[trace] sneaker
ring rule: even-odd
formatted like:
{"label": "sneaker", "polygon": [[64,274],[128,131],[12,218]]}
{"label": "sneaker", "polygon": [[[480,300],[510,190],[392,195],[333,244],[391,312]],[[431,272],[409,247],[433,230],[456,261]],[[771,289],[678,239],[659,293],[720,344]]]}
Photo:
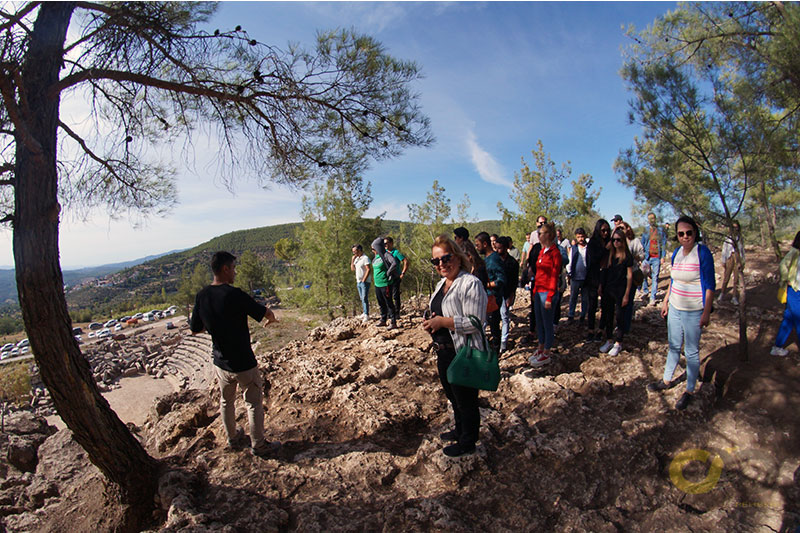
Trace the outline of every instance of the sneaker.
{"label": "sneaker", "polygon": [[389,330],[397,329],[398,328],[396,320],[392,320],[387,328]]}
{"label": "sneaker", "polygon": [[379,327],[383,327],[387,325],[387,322],[383,319],[381,319],[376,325]]}
{"label": "sneaker", "polygon": [[607,340],[598,350],[602,353],[608,353],[609,351],[614,345],[613,341],[609,340]]}
{"label": "sneaker", "polygon": [[652,382],[647,385],[646,389],[651,392],[659,392],[667,389],[671,387],[671,385],[666,383],[662,380],[657,380],[659,381]]}
{"label": "sneaker", "polygon": [[501,343],[498,352],[498,354],[502,354],[506,352],[507,351],[507,347],[506,343]]}
{"label": "sneaker", "polygon": [[789,352],[786,348],[780,347],[776,345],[777,346],[773,346],[770,352],[770,355],[783,357],[787,356]]}
{"label": "sneaker", "polygon": [[245,447],[245,442],[246,438],[244,432],[241,428],[238,428],[233,438],[228,439],[227,442],[226,449],[233,451],[240,450]]}
{"label": "sneaker", "polygon": [[464,455],[471,454],[475,452],[475,444],[464,444],[456,443],[451,445],[450,445],[443,448],[443,453],[450,457],[458,457]]}
{"label": "sneaker", "polygon": [[687,406],[688,406],[692,399],[693,395],[687,392],[684,392],[680,399],[677,402],[675,406],[677,410],[685,410]]}
{"label": "sneaker", "polygon": [[739,302],[737,297],[734,296],[731,300],[732,304],[736,306],[738,306]]}
{"label": "sneaker", "polygon": [[458,439],[458,435],[456,431],[454,430],[450,430],[440,434],[440,438],[444,441],[457,441]]}
{"label": "sneaker", "polygon": [[614,356],[618,355],[621,350],[621,344],[617,342],[616,342],[608,352],[609,356]]}
{"label": "sneaker", "polygon": [[539,353],[534,355],[529,358],[529,362],[533,368],[538,368],[544,366],[550,362],[550,355],[543,352]]}

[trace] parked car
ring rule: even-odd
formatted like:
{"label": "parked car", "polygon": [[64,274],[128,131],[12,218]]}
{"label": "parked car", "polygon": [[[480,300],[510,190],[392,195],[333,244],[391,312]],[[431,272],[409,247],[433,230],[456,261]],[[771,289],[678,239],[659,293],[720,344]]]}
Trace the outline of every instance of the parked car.
{"label": "parked car", "polygon": [[22,347],[19,352],[20,355],[26,355],[30,350],[31,349],[27,346],[23,347]]}
{"label": "parked car", "polygon": [[15,347],[17,345],[14,343],[6,343],[6,344],[1,347],[3,348],[0,348],[0,352],[5,352],[9,351]]}
{"label": "parked car", "polygon": [[83,331],[81,327],[74,327],[72,331],[73,335],[82,335],[83,333]]}
{"label": "parked car", "polygon": [[166,323],[166,328],[167,330],[174,329],[177,327],[172,323],[174,322],[169,321],[167,322]]}
{"label": "parked car", "polygon": [[87,335],[88,338],[96,338],[97,334],[97,332],[95,331],[90,331]]}
{"label": "parked car", "polygon": [[29,339],[27,338],[25,338],[18,342],[16,346],[19,348],[21,348],[26,347],[30,345]]}
{"label": "parked car", "polygon": [[126,321],[126,325],[130,326],[134,326],[138,325],[138,321],[136,318],[132,318]]}
{"label": "parked car", "polygon": [[178,310],[178,306],[173,305],[167,308],[167,310],[171,312],[174,312]]}
{"label": "parked car", "polygon": [[15,347],[9,353],[9,357],[15,357],[19,355],[20,351],[20,349]]}
{"label": "parked car", "polygon": [[83,343],[82,336],[80,335],[76,335],[74,336],[78,344],[82,344]]}
{"label": "parked car", "polygon": [[103,325],[107,328],[110,328],[114,326],[118,323],[118,321],[114,319],[112,319],[108,321]]}
{"label": "parked car", "polygon": [[142,320],[146,322],[150,322],[155,320],[155,316],[150,313],[146,313],[148,314],[145,314]]}
{"label": "parked car", "polygon": [[133,317],[129,316],[125,316],[118,319],[119,324],[120,323],[124,323],[131,319]]}
{"label": "parked car", "polygon": [[97,333],[97,338],[102,338],[111,337],[112,335],[110,328],[104,328]]}
{"label": "parked car", "polygon": [[137,313],[131,318],[139,320],[143,319],[144,315],[143,313]]}
{"label": "parked car", "polygon": [[120,331],[123,329],[123,325],[118,323],[118,324],[115,325],[113,331],[115,332]]}
{"label": "parked car", "polygon": [[103,328],[103,324],[95,322],[94,322],[90,324],[89,327],[92,330],[98,330]]}

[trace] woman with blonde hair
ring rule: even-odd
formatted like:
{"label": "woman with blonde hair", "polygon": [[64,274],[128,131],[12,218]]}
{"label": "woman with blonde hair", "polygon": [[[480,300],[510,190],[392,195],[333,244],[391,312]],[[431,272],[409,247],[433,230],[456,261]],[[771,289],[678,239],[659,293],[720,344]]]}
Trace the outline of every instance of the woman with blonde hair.
{"label": "woman with blonde hair", "polygon": [[459,349],[466,345],[468,335],[480,339],[482,330],[475,327],[469,317],[476,317],[481,329],[486,321],[487,294],[481,281],[469,272],[471,265],[468,258],[453,240],[444,235],[439,235],[432,245],[431,262],[442,278],[438,284],[430,301],[428,316],[422,323],[423,329],[431,334],[437,357],[437,364],[440,380],[445,393],[453,408],[455,429],[441,434],[443,441],[456,441],[444,447],[443,454],[454,457],[473,453],[479,436],[480,416],[478,405],[478,389],[451,384],[447,378],[447,370]]}

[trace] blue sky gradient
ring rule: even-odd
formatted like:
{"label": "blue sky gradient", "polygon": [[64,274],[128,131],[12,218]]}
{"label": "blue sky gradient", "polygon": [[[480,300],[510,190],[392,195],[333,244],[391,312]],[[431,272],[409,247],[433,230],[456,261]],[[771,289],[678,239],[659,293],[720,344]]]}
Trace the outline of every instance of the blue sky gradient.
{"label": "blue sky gradient", "polygon": [[[611,166],[620,150],[631,145],[640,128],[627,123],[629,95],[619,74],[623,47],[629,45],[623,29],[631,23],[640,30],[676,5],[671,2],[553,2],[383,3],[223,2],[209,29],[229,29],[241,24],[253,38],[285,48],[289,41],[311,48],[317,31],[349,26],[378,38],[393,56],[417,62],[425,77],[413,87],[420,94],[423,111],[430,117],[436,142],[432,148],[411,149],[397,159],[374,163],[363,177],[372,183],[373,203],[368,215],[385,212],[387,218],[408,220],[407,204],[423,202],[435,178],[444,186],[454,208],[465,192],[470,197],[472,215],[479,219],[499,218],[497,201],[513,208],[510,185],[523,157],[532,164],[531,152],[540,138],[557,165],[570,160],[574,177],[589,172],[602,189],[597,208],[608,219],[617,212],[628,218],[635,195],[619,184]],[[64,268],[117,262],[195,245],[217,235],[241,229],[300,220],[300,193],[278,186],[266,191],[244,175],[232,194],[216,178],[209,157],[217,147],[209,140],[197,144],[194,165],[178,159],[180,204],[168,217],[148,220],[133,230],[129,220],[110,221],[104,212],[90,213],[86,221],[66,216],[62,222],[61,255]],[[10,230],[0,233],[0,265],[12,265]],[[568,193],[572,186],[565,182],[563,192]]]}

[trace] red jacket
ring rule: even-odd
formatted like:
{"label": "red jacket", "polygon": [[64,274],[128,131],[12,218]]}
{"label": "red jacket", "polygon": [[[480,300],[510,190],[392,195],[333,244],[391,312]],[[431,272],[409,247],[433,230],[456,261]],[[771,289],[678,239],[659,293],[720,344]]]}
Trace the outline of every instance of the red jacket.
{"label": "red jacket", "polygon": [[546,301],[551,302],[557,289],[558,281],[561,272],[562,264],[562,257],[557,245],[554,242],[546,251],[542,250],[539,255],[536,262],[536,272],[533,290],[533,294],[540,292],[547,292]]}

